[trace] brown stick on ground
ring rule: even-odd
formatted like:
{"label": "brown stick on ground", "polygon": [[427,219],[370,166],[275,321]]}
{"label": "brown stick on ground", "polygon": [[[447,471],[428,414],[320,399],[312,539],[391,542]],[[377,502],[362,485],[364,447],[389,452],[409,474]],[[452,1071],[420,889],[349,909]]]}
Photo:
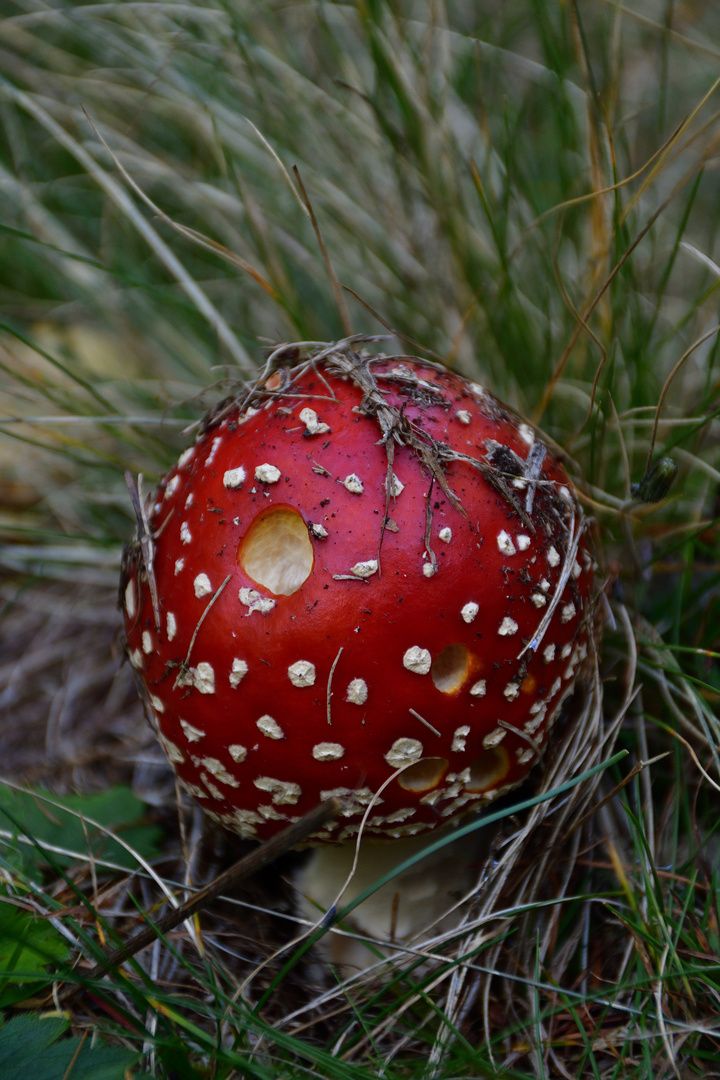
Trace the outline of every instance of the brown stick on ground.
{"label": "brown stick on ground", "polygon": [[166,934],[207,905],[210,901],[242,880],[257,872],[300,843],[335,817],[344,805],[339,798],[333,797],[319,804],[307,814],[239,860],[189,899],[137,933],[126,942],[110,952],[84,976],[82,984],[76,984],[61,992],[60,1001],[64,1005],[83,992],[89,984],[111,971],[156,941],[159,936]]}

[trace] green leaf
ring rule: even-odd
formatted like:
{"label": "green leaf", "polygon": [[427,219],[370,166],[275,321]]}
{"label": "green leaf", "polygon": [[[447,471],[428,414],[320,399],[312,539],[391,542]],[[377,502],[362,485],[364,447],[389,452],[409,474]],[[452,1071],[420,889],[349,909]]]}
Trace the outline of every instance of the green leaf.
{"label": "green leaf", "polygon": [[4,1024],[0,1030],[0,1076],[5,1080],[46,1080],[59,1080],[67,1074],[73,1080],[124,1080],[128,1071],[138,1059],[138,1054],[120,1047],[92,1044],[91,1040],[78,1037],[61,1038],[69,1023],[61,1017],[16,1016]]}
{"label": "green leaf", "polygon": [[47,983],[46,965],[68,958],[69,949],[66,941],[51,924],[12,904],[6,899],[0,898],[0,1006],[5,1006],[30,996]]}
{"label": "green leaf", "polygon": [[[90,856],[129,869],[137,867],[137,859],[103,829],[111,830],[143,858],[151,858],[157,854],[161,831],[157,826],[141,823],[145,812],[144,804],[126,787],[113,787],[104,792],[90,795],[56,797],[40,790],[20,791],[0,787],[0,828],[11,832],[13,837],[30,837],[35,845],[20,839],[0,856],[10,868],[29,872],[50,860],[67,867],[77,862],[76,853],[83,857]],[[43,846],[50,848],[48,860],[43,855]]]}

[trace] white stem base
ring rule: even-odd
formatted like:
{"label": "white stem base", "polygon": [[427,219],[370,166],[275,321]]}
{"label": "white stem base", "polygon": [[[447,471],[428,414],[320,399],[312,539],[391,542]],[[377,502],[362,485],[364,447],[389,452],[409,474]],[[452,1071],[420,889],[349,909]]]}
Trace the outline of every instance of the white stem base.
{"label": "white stem base", "polygon": [[[374,893],[349,915],[346,924],[350,929],[375,941],[383,942],[382,953],[402,958],[402,952],[392,945],[418,944],[457,924],[460,916],[452,909],[476,884],[488,843],[480,832],[450,843],[440,851],[424,859]],[[351,870],[355,854],[355,842],[316,847],[298,873],[296,883],[300,896],[299,906],[304,917],[315,920],[335,904],[341,908],[393,868],[432,843],[437,835],[425,835],[387,842],[365,840],[361,843],[358,867],[341,900],[336,900]],[[373,949],[358,940],[331,932],[326,935],[324,949],[326,959],[339,967],[344,975],[367,968],[377,961],[378,946]]]}

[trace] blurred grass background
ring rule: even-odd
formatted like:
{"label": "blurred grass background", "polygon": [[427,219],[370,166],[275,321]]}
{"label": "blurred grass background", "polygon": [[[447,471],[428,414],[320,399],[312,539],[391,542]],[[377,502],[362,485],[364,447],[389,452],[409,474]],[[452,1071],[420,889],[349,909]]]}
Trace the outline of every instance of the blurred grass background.
{"label": "blurred grass background", "polygon": [[[156,480],[190,438],[183,430],[229,387],[254,374],[268,342],[334,339],[355,332],[396,334],[386,348],[431,350],[533,419],[568,454],[603,543],[606,592],[615,612],[607,629],[604,665],[609,717],[635,674],[643,685],[620,739],[636,760],[671,752],[613,802],[601,832],[610,843],[581,887],[590,899],[569,915],[560,935],[575,985],[584,987],[593,965],[610,977],[591,947],[587,905],[615,904],[607,922],[631,1020],[573,1008],[559,995],[516,1018],[499,1016],[493,1050],[471,1025],[435,1067],[445,1075],[695,1076],[717,1060],[718,942],[716,831],[720,622],[718,356],[720,68],[720,8],[693,0],[449,2],[327,2],[75,3],[0,0],[0,625],[4,654],[0,684],[5,774],[67,787],[101,787],[145,754],[151,791],[156,766],[128,685],[111,654],[117,622],[112,603],[121,548],[134,528],[123,470]],[[679,477],[658,506],[630,502],[631,484],[642,481],[650,454],[674,459]],[[170,1049],[149,1065],[157,1076],[232,1075],[233,1063],[200,1042],[195,1064],[180,1072]],[[345,300],[346,317],[329,279],[295,169],[311,203]],[[383,1075],[423,1075],[424,1060],[400,1058]],[[337,1055],[305,1065],[318,1075],[344,1075]],[[375,1072],[387,1049],[356,1058],[353,1068]],[[300,1069],[291,1046],[282,1043],[284,1070]],[[433,1038],[419,1021],[412,1038]]]}

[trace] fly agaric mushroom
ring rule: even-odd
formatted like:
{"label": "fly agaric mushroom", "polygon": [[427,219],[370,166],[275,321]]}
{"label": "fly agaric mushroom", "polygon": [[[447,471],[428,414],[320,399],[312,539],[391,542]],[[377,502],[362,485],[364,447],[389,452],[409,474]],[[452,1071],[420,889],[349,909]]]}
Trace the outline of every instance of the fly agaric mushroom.
{"label": "fly agaric mushroom", "polygon": [[283,368],[216,408],[143,511],[140,540],[126,553],[121,589],[128,657],[138,677],[146,710],[181,784],[215,820],[246,837],[265,839],[333,794],[345,797],[344,814],[313,839],[340,843],[356,836],[365,809],[373,802],[365,828],[367,838],[405,838],[426,832],[489,802],[519,784],[540,757],[587,655],[592,621],[593,566],[582,513],[565,469],[531,429],[482,387],[425,360],[361,354],[345,343],[313,350],[291,370]]}

